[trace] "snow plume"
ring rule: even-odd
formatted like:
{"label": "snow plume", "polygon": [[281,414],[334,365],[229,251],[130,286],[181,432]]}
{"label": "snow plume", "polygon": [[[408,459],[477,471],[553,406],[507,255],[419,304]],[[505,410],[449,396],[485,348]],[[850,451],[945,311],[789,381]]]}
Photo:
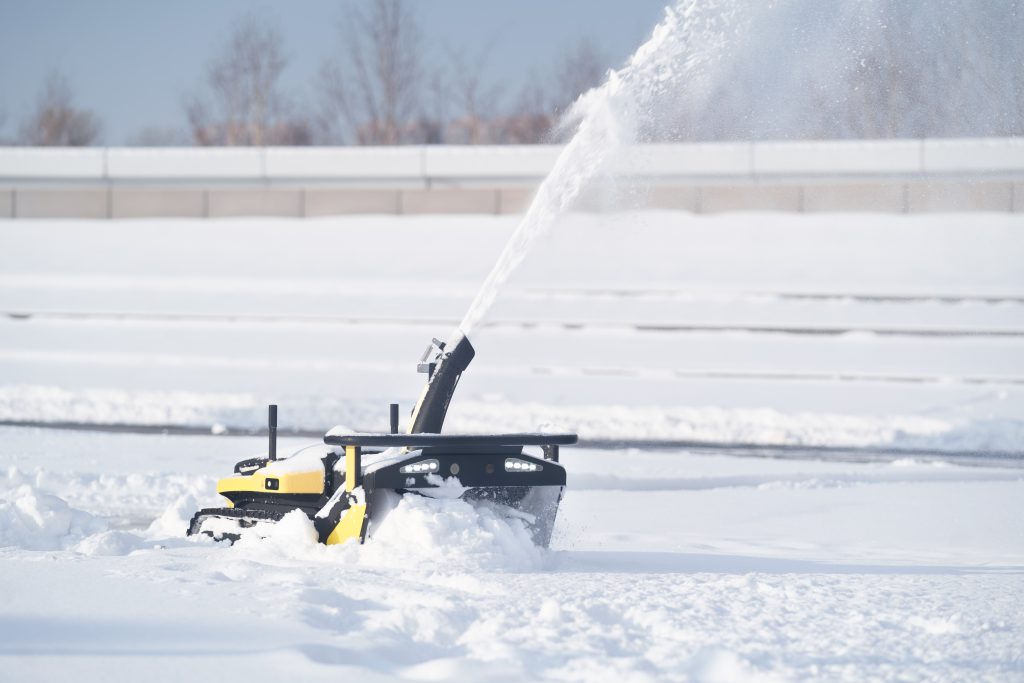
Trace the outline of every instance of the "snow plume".
{"label": "snow plume", "polygon": [[1024,3],[1019,0],[938,0],[927,2],[892,0],[824,3],[814,0],[736,1],[742,16],[705,99],[680,99],[681,107],[664,109],[651,134],[662,140],[724,140],[990,136],[1020,135],[1024,130],[1024,43],[1019,37],[1024,27]]}
{"label": "snow plume", "polygon": [[663,101],[673,99],[682,82],[690,82],[692,97],[709,90],[710,67],[719,61],[735,11],[732,0],[682,0],[675,6],[667,9],[663,20],[654,30],[649,40],[639,48],[621,69],[610,72],[604,84],[581,96],[571,109],[563,125],[576,131],[540,187],[525,215],[508,242],[463,319],[460,328],[467,334],[471,333],[493,304],[499,290],[526,255],[535,240],[552,226],[574,204],[588,184],[606,170],[609,162],[622,147],[638,141],[638,124],[655,117]]}
{"label": "snow plume", "polygon": [[[572,135],[459,325],[467,335],[483,320],[505,282],[527,254],[534,241],[570,210],[589,186],[605,200],[614,186],[596,188],[594,181],[616,174],[633,182],[645,175],[642,149],[619,154],[634,143],[685,141],[1024,135],[1024,42],[1019,37],[1024,29],[1024,0],[910,2],[883,0],[835,3],[806,0],[678,0],[649,38],[619,70],[609,72],[606,82],[578,98],[559,127]],[[646,191],[642,181],[636,192]]]}

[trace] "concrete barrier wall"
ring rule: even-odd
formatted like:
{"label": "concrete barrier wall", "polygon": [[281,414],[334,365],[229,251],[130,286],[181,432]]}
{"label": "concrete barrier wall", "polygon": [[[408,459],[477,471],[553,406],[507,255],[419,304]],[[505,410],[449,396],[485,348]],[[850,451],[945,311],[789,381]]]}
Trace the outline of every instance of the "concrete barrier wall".
{"label": "concrete barrier wall", "polygon": [[[561,152],[560,146],[442,146],[303,148],[0,148],[0,218],[65,217],[71,218],[277,216],[323,216],[350,213],[520,213]],[[932,140],[766,142],[641,145],[620,150],[610,162],[619,185],[643,187],[644,206],[704,212],[755,210],[800,211],[1024,211],[1024,138]],[[598,211],[610,208],[609,192],[598,185],[581,202],[581,209]]]}
{"label": "concrete barrier wall", "polygon": [[0,190],[0,219],[7,219],[15,217],[14,195],[14,191],[10,189],[3,190]]}
{"label": "concrete barrier wall", "polygon": [[196,189],[182,189],[168,188],[158,189],[115,186],[110,189],[111,195],[111,218],[133,218],[157,216],[164,217],[184,217],[199,218],[208,215],[208,199],[205,191]]}

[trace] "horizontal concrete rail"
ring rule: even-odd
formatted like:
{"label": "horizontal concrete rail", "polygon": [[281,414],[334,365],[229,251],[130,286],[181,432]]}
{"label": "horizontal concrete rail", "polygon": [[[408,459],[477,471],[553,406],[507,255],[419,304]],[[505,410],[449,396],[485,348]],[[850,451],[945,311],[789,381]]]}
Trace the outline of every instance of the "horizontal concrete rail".
{"label": "horizontal concrete rail", "polygon": [[[550,171],[562,147],[537,144],[533,146],[444,146],[287,148],[0,148],[0,218],[52,217],[91,218],[162,216],[210,217],[231,216],[318,216],[351,213],[511,213],[523,211],[534,189]],[[644,196],[643,206],[706,212],[745,210],[821,211],[1024,211],[1024,138],[930,140],[757,142],[641,145],[622,149],[613,158],[609,175],[625,192],[614,192],[601,180],[581,202],[581,210],[616,208],[609,196]]]}

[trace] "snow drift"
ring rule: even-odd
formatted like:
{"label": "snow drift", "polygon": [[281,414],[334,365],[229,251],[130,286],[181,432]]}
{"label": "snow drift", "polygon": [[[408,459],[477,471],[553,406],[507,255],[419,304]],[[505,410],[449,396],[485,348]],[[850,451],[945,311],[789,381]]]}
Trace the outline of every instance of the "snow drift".
{"label": "snow drift", "polygon": [[67,548],[89,536],[106,530],[106,523],[87,512],[70,507],[64,500],[54,495],[41,492],[32,486],[25,484],[0,494],[0,547],[13,547],[31,550],[58,550]]}

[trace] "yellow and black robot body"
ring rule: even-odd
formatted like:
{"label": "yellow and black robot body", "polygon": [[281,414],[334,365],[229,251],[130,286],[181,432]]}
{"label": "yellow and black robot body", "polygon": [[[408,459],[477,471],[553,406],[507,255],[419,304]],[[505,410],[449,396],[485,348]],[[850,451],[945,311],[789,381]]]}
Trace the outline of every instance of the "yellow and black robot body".
{"label": "yellow and black robot body", "polygon": [[350,434],[336,428],[325,435],[322,443],[309,446],[284,459],[276,456],[277,406],[270,406],[268,455],[238,462],[233,475],[218,481],[217,492],[228,500],[227,507],[198,510],[187,532],[233,542],[247,534],[265,535],[266,527],[281,520],[287,514],[299,509],[312,521],[321,543],[365,542],[405,495],[451,498],[453,490],[465,501],[506,507],[527,524],[537,545],[547,547],[566,484],[566,471],[559,461],[559,446],[576,443],[577,435],[542,433],[467,435],[440,434],[441,427],[458,380],[475,353],[467,338],[459,332],[449,345],[434,339],[418,367],[429,379],[414,409],[407,434],[398,432],[398,405],[391,405],[391,432]]}

